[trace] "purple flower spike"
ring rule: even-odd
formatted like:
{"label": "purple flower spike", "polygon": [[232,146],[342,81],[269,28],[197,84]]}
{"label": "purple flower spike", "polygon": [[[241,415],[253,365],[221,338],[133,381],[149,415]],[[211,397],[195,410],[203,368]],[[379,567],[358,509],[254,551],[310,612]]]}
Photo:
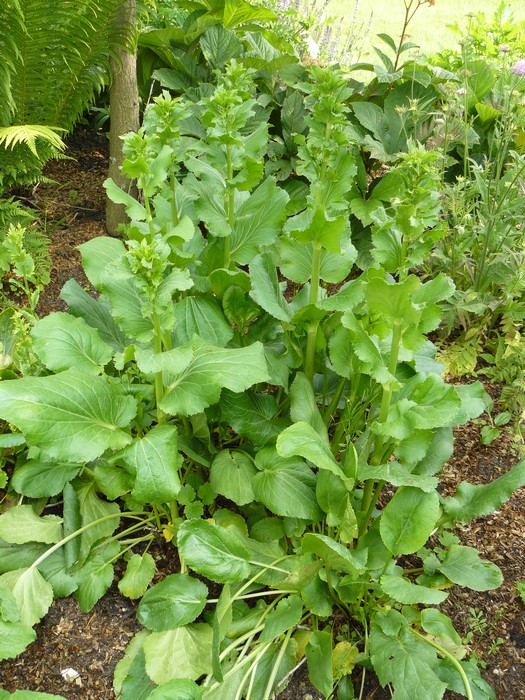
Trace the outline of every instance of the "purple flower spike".
{"label": "purple flower spike", "polygon": [[515,65],[511,68],[512,73],[516,74],[517,75],[525,75],[525,59],[522,59],[517,61]]}

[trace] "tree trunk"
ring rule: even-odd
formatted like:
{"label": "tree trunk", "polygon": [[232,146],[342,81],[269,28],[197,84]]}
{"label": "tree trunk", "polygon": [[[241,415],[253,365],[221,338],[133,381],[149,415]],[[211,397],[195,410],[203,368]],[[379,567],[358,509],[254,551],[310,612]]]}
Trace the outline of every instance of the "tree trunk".
{"label": "tree trunk", "polygon": [[[136,54],[135,39],[133,45],[127,50],[117,49],[115,59],[111,58],[111,69],[112,79],[110,87],[110,154],[108,176],[123,189],[129,192],[132,196],[136,196],[136,187],[119,172],[123,161],[122,140],[120,136],[129,132],[139,130],[139,102],[136,67]],[[118,226],[125,223],[129,220],[125,212],[124,205],[115,203],[108,199],[106,205],[106,227],[109,234],[113,236],[118,235]],[[125,0],[118,21],[124,25],[135,28],[136,24],[136,0]]]}

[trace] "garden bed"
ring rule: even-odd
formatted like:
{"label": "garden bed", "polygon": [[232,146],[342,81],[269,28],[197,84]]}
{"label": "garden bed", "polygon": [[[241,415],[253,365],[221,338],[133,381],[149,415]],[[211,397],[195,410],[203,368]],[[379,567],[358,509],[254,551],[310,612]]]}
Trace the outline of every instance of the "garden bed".
{"label": "garden bed", "polygon": [[[443,607],[463,638],[472,633],[471,647],[486,667],[482,674],[496,691],[497,698],[525,699],[525,607],[514,584],[525,577],[525,489],[521,489],[494,514],[475,520],[459,532],[463,544],[476,547],[482,556],[498,565],[504,574],[504,584],[495,591],[480,593],[456,587]],[[105,700],[114,697],[112,686],[113,671],[129,640],[140,627],[135,618],[135,604],[119,594],[115,584],[90,613],[81,614],[75,601],[68,598],[55,601],[49,613],[36,628],[38,638],[20,657],[0,663],[0,687],[11,692],[22,689],[61,694],[67,698]],[[66,307],[58,297],[63,284],[73,277],[83,286],[87,285],[75,247],[86,240],[105,234],[104,221],[105,194],[102,185],[107,166],[107,143],[104,136],[81,130],[70,139],[69,155],[76,160],[58,161],[49,165],[46,173],[57,184],[41,184],[34,189],[30,201],[47,220],[53,261],[50,284],[41,296],[38,311],[41,316]],[[516,446],[509,435],[504,433],[489,446],[480,444],[480,423],[472,423],[456,429],[455,453],[446,465],[442,483],[448,495],[460,482],[485,483],[505,473],[518,459]],[[287,700],[312,700],[322,697],[307,683],[304,666],[295,673],[281,697]],[[177,571],[173,545],[163,543],[154,553],[157,566],[156,581]],[[379,700],[390,697],[390,693],[372,684],[363,696]],[[70,667],[78,673],[78,680],[68,683],[63,672]],[[489,385],[488,389],[497,402],[498,387]]]}

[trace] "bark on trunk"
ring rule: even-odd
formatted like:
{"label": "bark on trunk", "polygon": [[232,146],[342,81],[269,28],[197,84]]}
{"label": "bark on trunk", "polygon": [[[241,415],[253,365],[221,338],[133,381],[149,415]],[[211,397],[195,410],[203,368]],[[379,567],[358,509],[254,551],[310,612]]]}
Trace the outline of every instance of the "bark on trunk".
{"label": "bark on trunk", "polygon": [[[126,51],[119,49],[117,53],[117,58],[111,60],[112,81],[110,87],[110,158],[108,176],[133,196],[136,196],[136,189],[132,183],[120,173],[120,167],[123,161],[122,142],[121,136],[129,132],[139,130],[139,101],[136,68],[136,50],[134,45],[132,50]],[[115,203],[108,199],[106,206],[106,227],[109,234],[113,236],[118,235],[118,226],[129,221],[123,205]],[[118,21],[124,24],[136,27],[136,0],[125,0]]]}

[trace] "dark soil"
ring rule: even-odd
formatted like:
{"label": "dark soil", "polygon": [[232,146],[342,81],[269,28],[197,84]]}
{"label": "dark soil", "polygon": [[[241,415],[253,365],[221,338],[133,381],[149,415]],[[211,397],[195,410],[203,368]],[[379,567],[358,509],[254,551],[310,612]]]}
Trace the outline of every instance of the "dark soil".
{"label": "dark soil", "polygon": [[[483,557],[496,563],[503,570],[504,582],[499,590],[479,593],[455,587],[442,608],[451,618],[462,637],[474,631],[470,646],[485,667],[483,674],[495,690],[498,700],[525,700],[525,605],[518,595],[515,582],[525,579],[525,489],[521,489],[495,513],[478,519],[458,532],[463,543],[477,548]],[[55,601],[46,617],[36,628],[38,639],[19,658],[0,662],[0,688],[11,692],[22,689],[61,694],[69,700],[111,700],[113,671],[129,640],[140,627],[135,619],[135,604],[119,594],[114,584],[107,595],[88,614],[81,614],[75,601],[70,598]],[[105,195],[102,184],[107,172],[107,141],[105,136],[79,130],[69,141],[68,155],[75,159],[50,163],[45,173],[57,184],[41,184],[34,188],[29,200],[47,222],[53,260],[51,281],[41,298],[38,309],[40,316],[66,307],[58,297],[63,284],[72,277],[86,287],[88,283],[82,272],[77,245],[96,236],[105,235],[104,217]],[[456,430],[455,454],[445,468],[442,481],[444,493],[453,493],[460,482],[483,483],[500,476],[519,459],[517,447],[509,435],[502,434],[492,445],[483,446],[480,441],[480,424],[473,423]],[[309,685],[304,664],[296,672],[287,688],[280,696],[283,700],[321,700],[321,695]],[[385,700],[391,697],[389,690],[380,688],[374,678],[367,678],[363,698]],[[174,572],[173,549],[166,558],[158,560],[158,577]],[[67,669],[74,669],[80,678],[68,684],[62,674]],[[472,621],[474,614],[483,619],[476,627]],[[497,396],[498,387],[486,387]],[[360,674],[356,679],[356,687],[360,682]]]}

